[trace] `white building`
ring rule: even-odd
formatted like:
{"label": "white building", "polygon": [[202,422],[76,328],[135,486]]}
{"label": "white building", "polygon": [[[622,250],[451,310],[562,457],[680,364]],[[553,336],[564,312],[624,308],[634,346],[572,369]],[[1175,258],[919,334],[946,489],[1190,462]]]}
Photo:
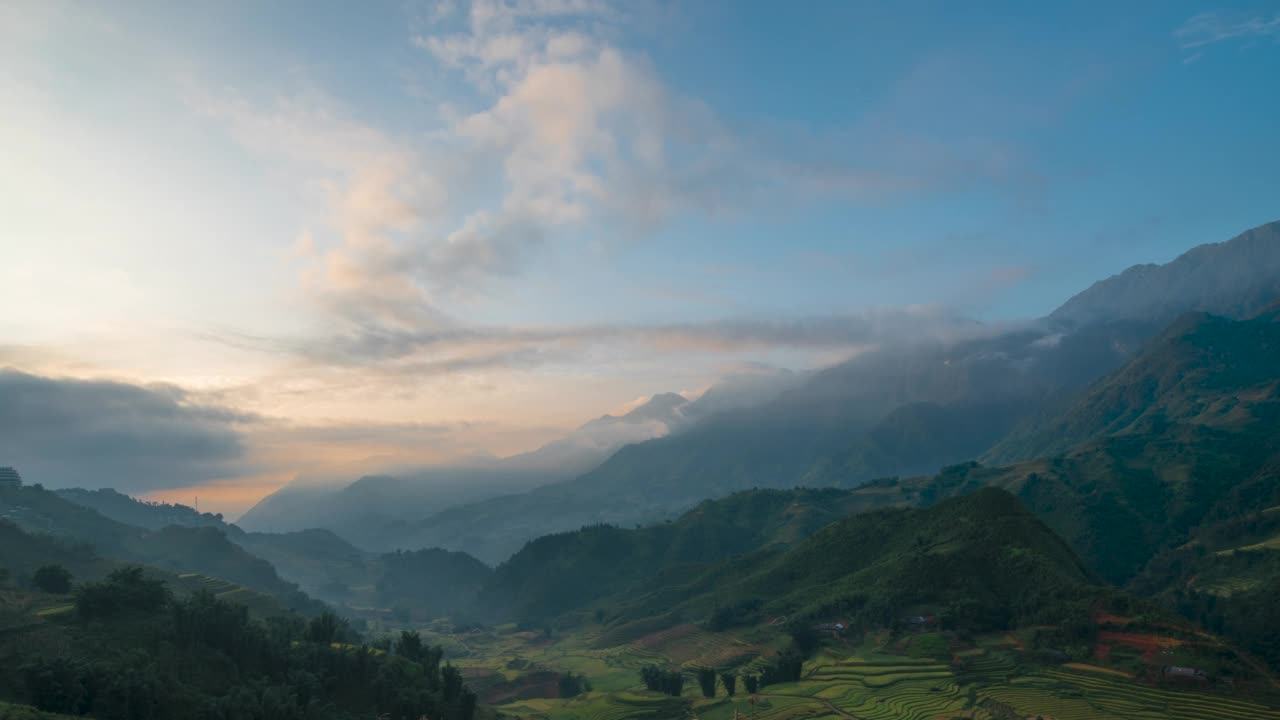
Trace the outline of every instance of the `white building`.
{"label": "white building", "polygon": [[22,484],[22,479],[18,472],[12,467],[5,466],[0,468],[0,488],[13,487],[20,487]]}

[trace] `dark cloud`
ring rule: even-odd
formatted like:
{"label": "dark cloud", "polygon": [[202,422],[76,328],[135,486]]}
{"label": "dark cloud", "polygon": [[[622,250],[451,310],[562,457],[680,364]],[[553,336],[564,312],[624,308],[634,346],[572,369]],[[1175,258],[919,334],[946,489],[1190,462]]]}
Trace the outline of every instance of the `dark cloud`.
{"label": "dark cloud", "polygon": [[0,369],[0,464],[17,466],[29,482],[55,487],[113,487],[125,491],[138,492],[195,485],[210,480],[244,474],[248,471],[240,426],[256,421],[256,417],[224,408],[200,405],[185,390],[169,385],[138,386],[120,382],[42,377],[8,369]]}

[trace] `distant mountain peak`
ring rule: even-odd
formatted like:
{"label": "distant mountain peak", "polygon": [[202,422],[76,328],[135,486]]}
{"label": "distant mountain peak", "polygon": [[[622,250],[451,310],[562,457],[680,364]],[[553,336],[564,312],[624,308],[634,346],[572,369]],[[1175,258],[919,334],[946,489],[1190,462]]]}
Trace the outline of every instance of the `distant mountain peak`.
{"label": "distant mountain peak", "polygon": [[1099,281],[1071,298],[1048,316],[1051,321],[1068,326],[1080,326],[1109,321],[1136,320],[1164,325],[1188,311],[1200,311],[1237,319],[1250,317],[1280,297],[1280,220],[1250,229],[1225,242],[1203,244],[1189,250],[1167,264],[1147,264],[1135,265],[1112,277]]}

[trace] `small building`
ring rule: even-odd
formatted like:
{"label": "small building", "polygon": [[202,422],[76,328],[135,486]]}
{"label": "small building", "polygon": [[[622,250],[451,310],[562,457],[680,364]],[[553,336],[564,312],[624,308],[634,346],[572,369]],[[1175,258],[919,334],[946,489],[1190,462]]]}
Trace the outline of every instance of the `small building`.
{"label": "small building", "polygon": [[1179,666],[1167,666],[1163,668],[1163,675],[1168,678],[1204,682],[1208,680],[1208,673],[1202,670],[1196,668]]}
{"label": "small building", "polygon": [[4,466],[0,468],[0,488],[21,487],[22,481],[20,474],[12,467]]}

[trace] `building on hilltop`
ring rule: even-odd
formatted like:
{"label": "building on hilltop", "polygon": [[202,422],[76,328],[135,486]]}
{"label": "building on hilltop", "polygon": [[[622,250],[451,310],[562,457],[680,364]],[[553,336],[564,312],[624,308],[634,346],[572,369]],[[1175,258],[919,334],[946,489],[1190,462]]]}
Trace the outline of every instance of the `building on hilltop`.
{"label": "building on hilltop", "polygon": [[22,479],[18,472],[12,467],[0,467],[0,488],[13,487],[20,487],[22,484]]}

